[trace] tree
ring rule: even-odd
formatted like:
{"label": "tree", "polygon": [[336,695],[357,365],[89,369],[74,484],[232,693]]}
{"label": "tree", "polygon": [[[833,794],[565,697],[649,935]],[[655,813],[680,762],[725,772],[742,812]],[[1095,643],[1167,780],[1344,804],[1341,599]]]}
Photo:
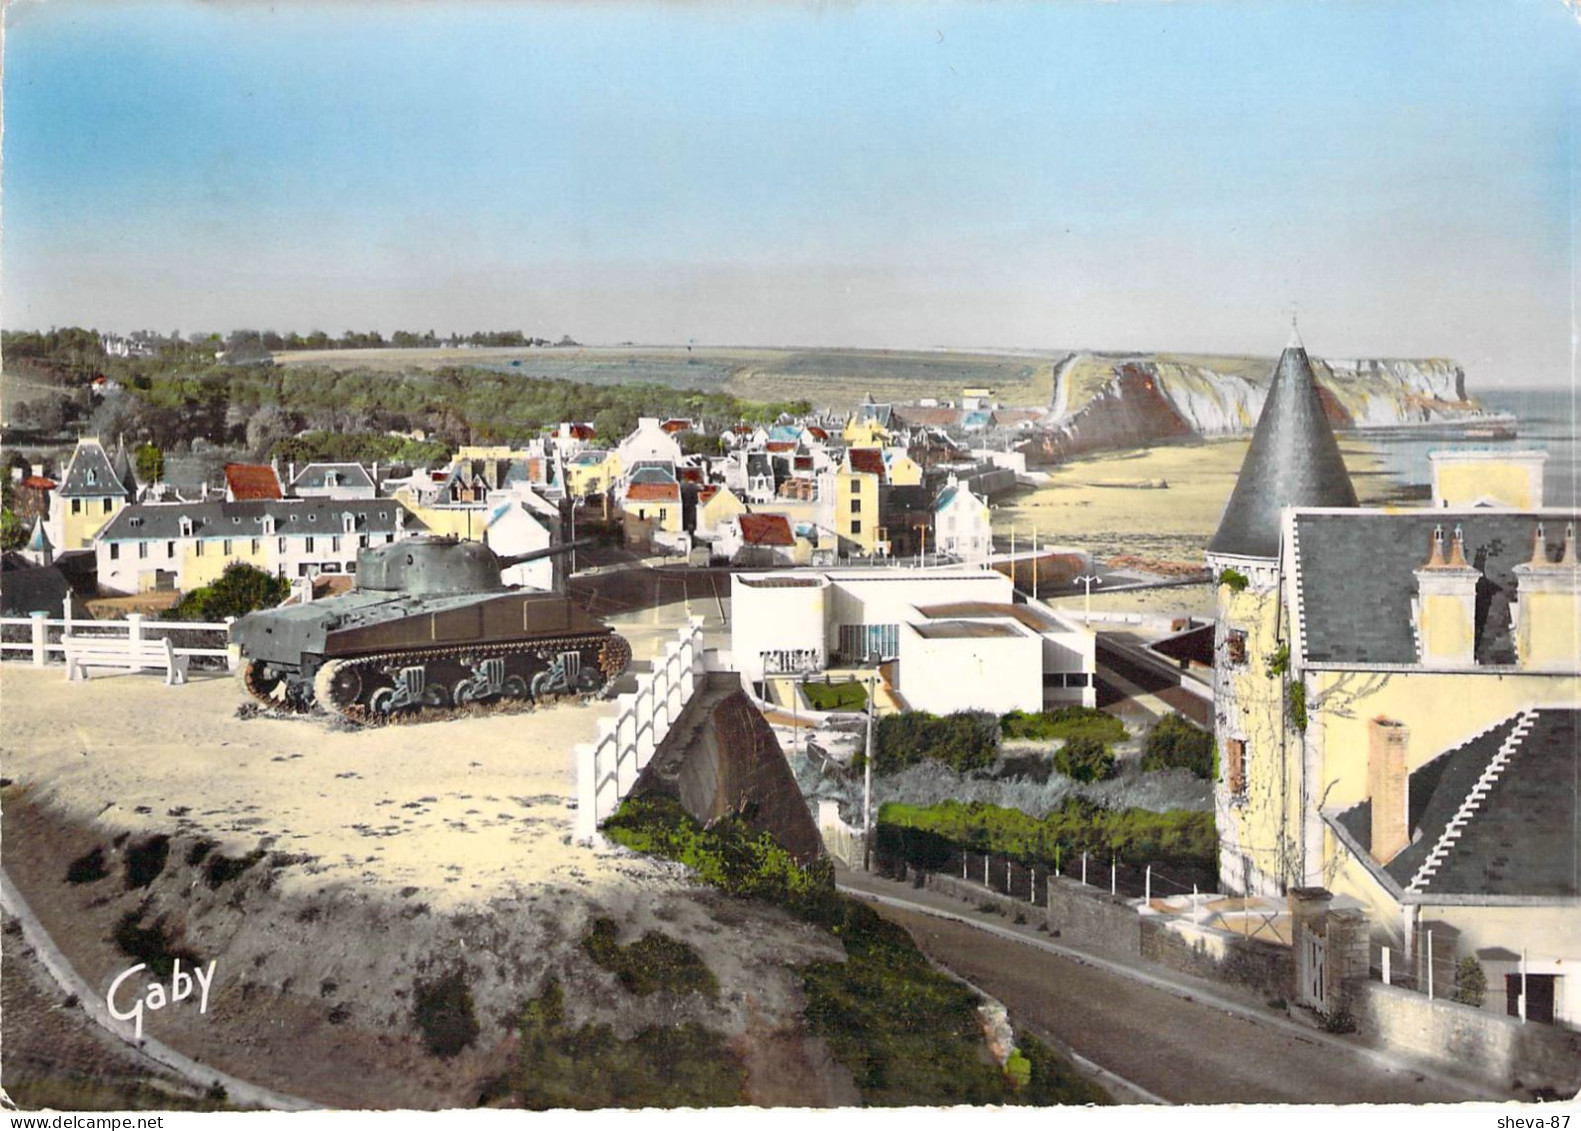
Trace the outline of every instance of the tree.
{"label": "tree", "polygon": [[593,426],[599,439],[608,444],[616,444],[636,429],[637,413],[629,409],[612,406],[601,410],[594,417]]}
{"label": "tree", "polygon": [[1456,967],[1454,1001],[1480,1008],[1483,1003],[1487,986],[1486,975],[1477,959],[1470,955],[1459,960]]}
{"label": "tree", "polygon": [[138,446],[135,453],[135,469],[140,480],[145,483],[153,483],[162,479],[164,472],[164,458],[162,450],[152,443],[146,442]]}
{"label": "tree", "polygon": [[290,583],[245,562],[231,562],[216,581],[188,592],[171,611],[170,620],[218,621],[228,616],[239,617],[258,609],[271,608],[281,603],[290,593]]}
{"label": "tree", "polygon": [[1103,780],[1114,775],[1115,760],[1107,745],[1100,740],[1086,736],[1077,736],[1068,740],[1054,755],[1054,765],[1059,772],[1078,782],[1091,782]]}
{"label": "tree", "polygon": [[26,543],[29,536],[29,530],[19,517],[8,506],[0,510],[0,550],[14,550],[22,548]]}

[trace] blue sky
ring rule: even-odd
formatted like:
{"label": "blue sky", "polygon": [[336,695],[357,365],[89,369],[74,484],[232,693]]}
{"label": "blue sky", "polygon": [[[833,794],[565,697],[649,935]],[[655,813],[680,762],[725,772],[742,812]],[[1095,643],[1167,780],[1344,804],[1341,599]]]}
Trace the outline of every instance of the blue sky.
{"label": "blue sky", "polygon": [[593,342],[1166,349],[1262,353],[1278,350],[1293,305],[1315,354],[1456,356],[1482,384],[1564,383],[1571,373],[1581,26],[1559,0],[1178,3],[538,4],[162,4],[24,0],[7,8],[1,281],[7,327],[429,329],[513,328]]}

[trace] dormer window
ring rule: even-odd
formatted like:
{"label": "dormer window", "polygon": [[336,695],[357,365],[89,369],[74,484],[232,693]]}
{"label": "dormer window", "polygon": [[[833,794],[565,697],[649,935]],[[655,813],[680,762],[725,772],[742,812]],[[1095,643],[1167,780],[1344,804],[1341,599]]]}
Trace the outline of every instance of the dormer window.
{"label": "dormer window", "polygon": [[182,515],[179,519],[179,532],[182,537],[191,537],[193,533],[193,523],[190,517]]}
{"label": "dormer window", "polygon": [[316,522],[317,517],[316,514],[311,514],[311,512],[308,516],[308,522]]}
{"label": "dormer window", "polygon": [[353,514],[347,512],[342,514],[343,526],[343,531],[348,533],[354,531],[356,519]]}
{"label": "dormer window", "polygon": [[233,516],[232,520],[234,524],[240,524],[242,519],[238,516]]}
{"label": "dormer window", "polygon": [[95,469],[90,468],[85,471],[85,483],[90,486],[97,485],[97,473]]}

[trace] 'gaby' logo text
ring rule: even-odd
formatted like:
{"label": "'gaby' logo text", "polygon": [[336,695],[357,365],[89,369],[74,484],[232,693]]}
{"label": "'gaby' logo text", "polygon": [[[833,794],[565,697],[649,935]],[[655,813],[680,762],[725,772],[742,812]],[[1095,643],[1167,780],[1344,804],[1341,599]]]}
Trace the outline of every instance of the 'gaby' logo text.
{"label": "'gaby' logo text", "polygon": [[178,957],[174,961],[170,990],[167,996],[164,985],[157,980],[147,983],[142,992],[130,1005],[123,1009],[117,1006],[118,991],[122,984],[146,968],[146,964],[140,963],[120,973],[111,984],[106,995],[106,1004],[111,1015],[118,1020],[133,1020],[135,1037],[141,1040],[144,1011],[155,1011],[184,1000],[192,995],[195,981],[199,994],[199,1013],[206,1013],[209,992],[213,982],[216,962],[212,960],[204,967],[195,967],[190,975],[183,971],[181,962]]}

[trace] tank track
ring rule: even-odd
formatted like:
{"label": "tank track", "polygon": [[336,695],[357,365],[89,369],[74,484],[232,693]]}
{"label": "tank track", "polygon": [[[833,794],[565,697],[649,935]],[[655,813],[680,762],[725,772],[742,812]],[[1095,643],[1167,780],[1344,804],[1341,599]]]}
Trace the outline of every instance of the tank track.
{"label": "tank track", "polygon": [[[324,662],[313,680],[314,701],[323,708],[363,727],[396,723],[438,721],[483,711],[490,713],[526,713],[544,702],[573,698],[588,700],[600,696],[630,663],[630,644],[616,633],[574,635],[487,644],[471,644],[419,649],[401,649]],[[603,677],[598,687],[585,691],[557,690],[535,697],[529,691],[528,678],[515,674],[509,678],[517,680],[520,694],[499,694],[458,704],[448,701],[382,713],[370,707],[369,683],[389,684],[386,668],[430,667],[443,662],[475,667],[485,660],[527,656],[532,667],[548,671],[539,653],[578,652],[590,646],[597,646],[596,667]],[[349,684],[357,688],[349,700],[344,694]],[[343,679],[343,672],[355,675],[356,680]]]}
{"label": "tank track", "polygon": [[281,677],[267,684],[260,676],[265,665],[256,661],[243,660],[236,671],[237,679],[250,697],[271,712],[286,714],[303,714],[308,708],[298,697],[290,694],[288,677]]}

